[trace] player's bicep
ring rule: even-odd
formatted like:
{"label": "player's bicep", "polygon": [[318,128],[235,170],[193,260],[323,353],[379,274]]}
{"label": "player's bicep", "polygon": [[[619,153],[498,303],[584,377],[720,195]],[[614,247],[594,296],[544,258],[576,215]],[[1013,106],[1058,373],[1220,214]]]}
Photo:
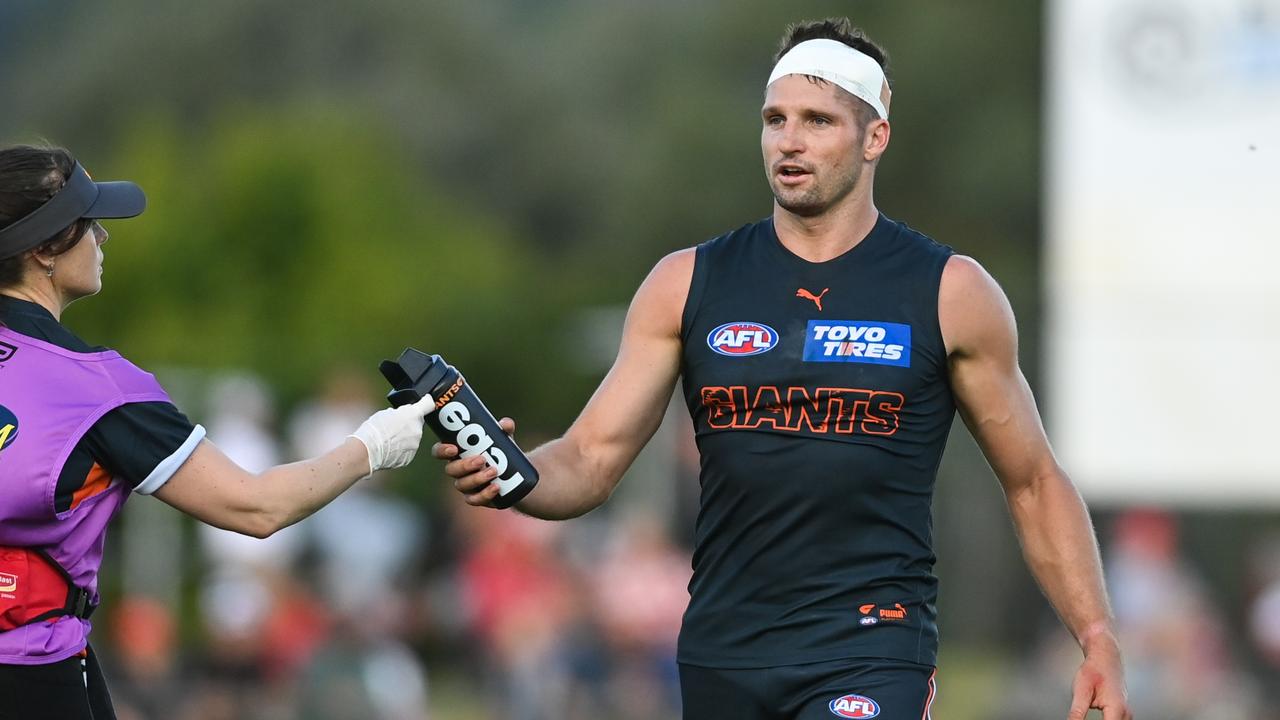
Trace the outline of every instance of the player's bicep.
{"label": "player's bicep", "polygon": [[660,424],[679,373],[681,352],[680,321],[692,276],[693,250],[668,255],[656,266],[639,288],[628,310],[618,355],[611,369],[565,437],[577,443],[593,463],[610,475],[616,475],[632,461]]}
{"label": "player's bicep", "polygon": [[967,258],[952,258],[944,275],[940,300],[940,319],[948,349],[950,379],[959,412],[1001,481],[1008,488],[1027,482],[1056,465],[1049,447],[1032,392],[1018,364],[1016,326],[1012,310],[1003,292],[991,277],[975,262]]}

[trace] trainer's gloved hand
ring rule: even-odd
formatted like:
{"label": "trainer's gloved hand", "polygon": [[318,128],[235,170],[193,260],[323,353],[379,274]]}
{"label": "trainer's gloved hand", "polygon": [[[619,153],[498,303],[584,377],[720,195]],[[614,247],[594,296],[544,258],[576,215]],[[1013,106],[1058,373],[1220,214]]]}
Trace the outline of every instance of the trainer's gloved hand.
{"label": "trainer's gloved hand", "polygon": [[429,396],[425,396],[414,404],[379,411],[366,420],[350,437],[355,437],[363,443],[369,452],[370,474],[379,470],[402,467],[410,463],[417,453],[423,434],[424,417],[435,410],[435,400]]}

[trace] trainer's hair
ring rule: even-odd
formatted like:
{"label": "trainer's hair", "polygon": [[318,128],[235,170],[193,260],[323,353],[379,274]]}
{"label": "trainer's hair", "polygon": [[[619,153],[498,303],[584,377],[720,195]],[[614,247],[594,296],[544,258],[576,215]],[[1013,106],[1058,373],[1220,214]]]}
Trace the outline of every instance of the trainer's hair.
{"label": "trainer's hair", "polygon": [[[64,148],[17,145],[0,148],[0,229],[10,226],[39,208],[63,187],[74,169],[77,160]],[[59,255],[71,250],[91,227],[93,220],[80,219],[63,229],[35,249],[51,255]],[[0,289],[18,285],[22,281],[26,252],[13,257],[0,258]]]}
{"label": "trainer's hair", "polygon": [[[888,73],[889,58],[887,52],[867,36],[863,30],[854,26],[848,18],[834,17],[822,20],[793,23],[787,27],[779,44],[779,49],[772,58],[775,65],[784,55],[797,45],[808,40],[825,39],[838,41],[870,57],[877,62],[886,74],[886,81],[892,86]],[[871,105],[858,98],[850,96],[850,100],[856,104],[860,124],[864,126],[879,116]],[[818,78],[810,77],[812,82],[827,82]]]}

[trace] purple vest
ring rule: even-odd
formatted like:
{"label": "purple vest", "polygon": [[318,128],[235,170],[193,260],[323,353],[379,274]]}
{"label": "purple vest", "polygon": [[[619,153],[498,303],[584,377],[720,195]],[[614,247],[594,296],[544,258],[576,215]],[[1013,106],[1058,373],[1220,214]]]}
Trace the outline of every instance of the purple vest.
{"label": "purple vest", "polygon": [[[131,492],[129,485],[114,478],[106,490],[86,498],[65,512],[55,514],[54,499],[57,480],[71,452],[99,418],[122,404],[171,401],[152,375],[144,372],[113,351],[80,354],[0,327],[0,545],[42,548],[69,573],[76,585],[90,591],[97,602],[97,582],[107,526]],[[65,615],[52,621],[42,621],[0,633],[0,664],[46,664],[73,656],[86,646],[90,622]]]}

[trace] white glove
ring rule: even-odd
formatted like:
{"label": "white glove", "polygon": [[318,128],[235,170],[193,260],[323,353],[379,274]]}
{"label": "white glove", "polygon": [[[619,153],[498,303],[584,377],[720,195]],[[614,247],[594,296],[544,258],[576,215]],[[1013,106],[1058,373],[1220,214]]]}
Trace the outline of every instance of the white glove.
{"label": "white glove", "polygon": [[435,402],[432,397],[426,396],[416,403],[378,411],[366,420],[350,437],[355,437],[365,445],[369,454],[370,474],[379,470],[402,467],[410,463],[417,453],[423,434],[424,417],[435,410]]}

